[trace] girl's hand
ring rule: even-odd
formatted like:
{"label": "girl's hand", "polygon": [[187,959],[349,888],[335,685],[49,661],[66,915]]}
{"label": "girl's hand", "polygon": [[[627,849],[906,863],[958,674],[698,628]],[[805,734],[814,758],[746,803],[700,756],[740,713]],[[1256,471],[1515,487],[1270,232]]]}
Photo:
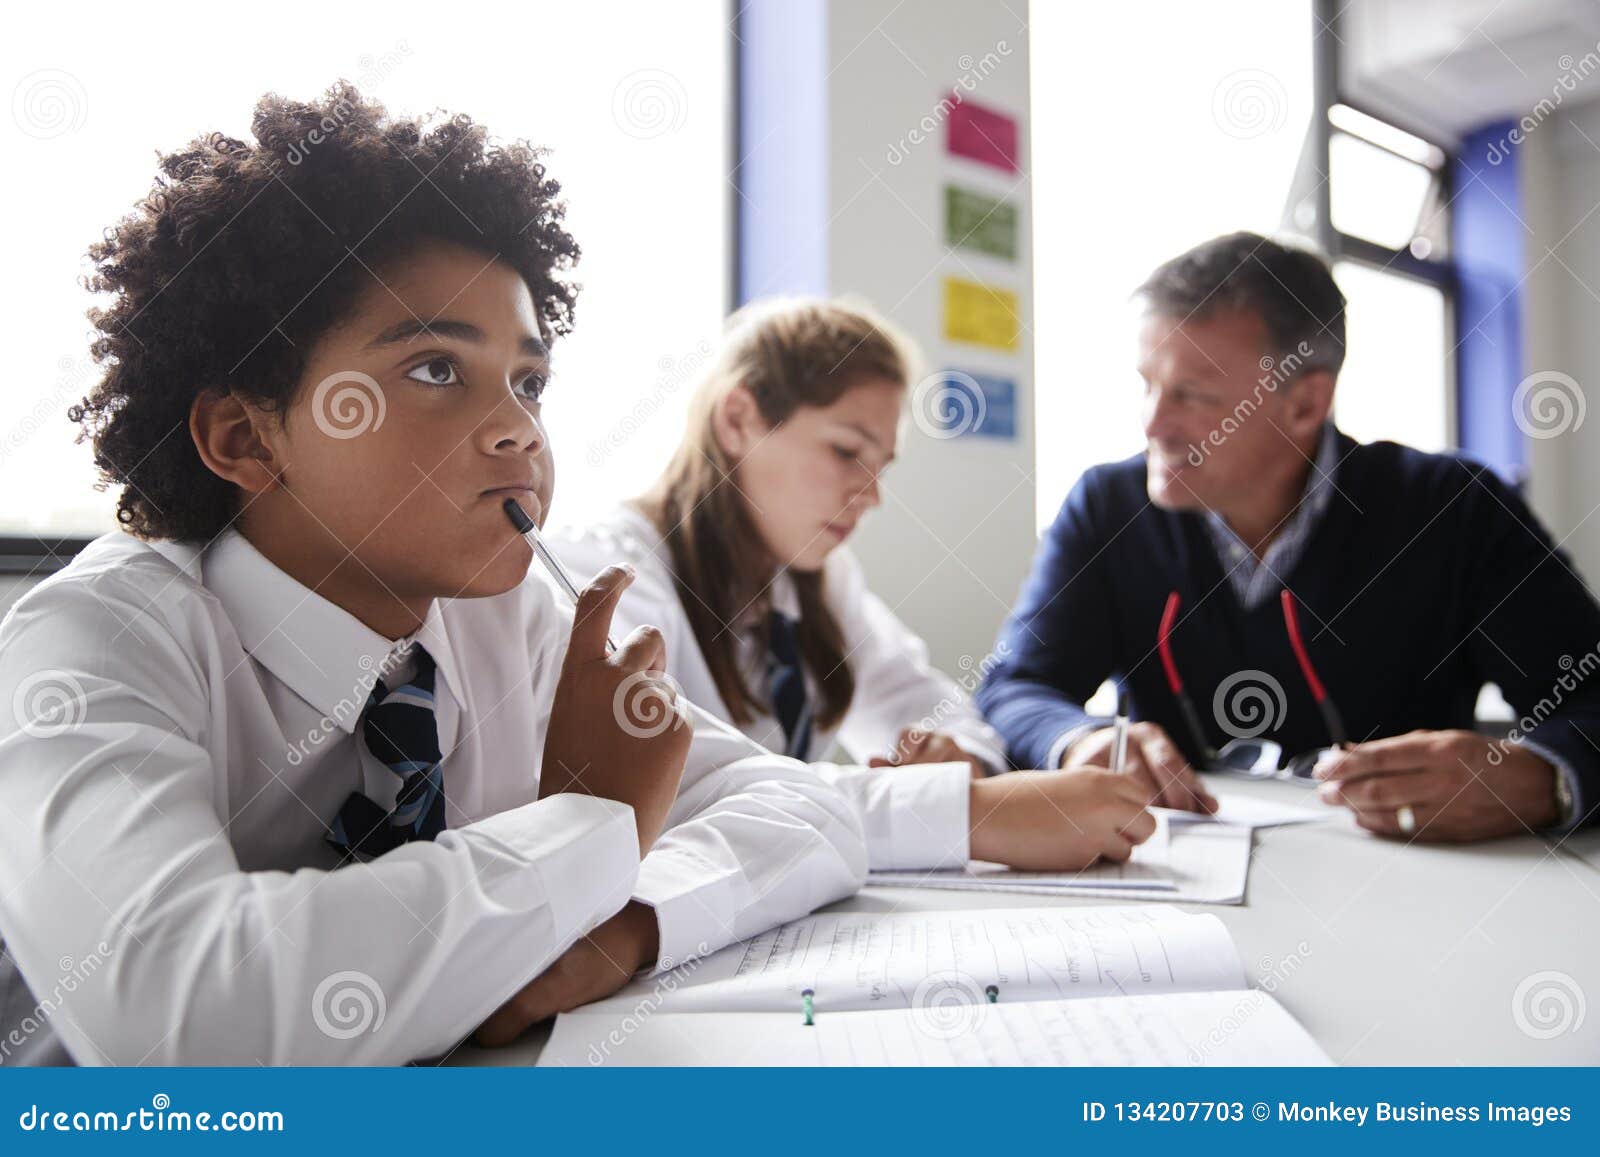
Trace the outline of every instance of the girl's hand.
{"label": "girl's hand", "polygon": [[969,854],[972,858],[1001,863],[1023,871],[1077,871],[1103,859],[1126,863],[1136,846],[1156,831],[1156,821],[1145,808],[1146,789],[1133,777],[1096,769],[1080,771],[1017,771],[990,777],[971,785],[969,807]]}
{"label": "girl's hand", "polygon": [[950,734],[940,731],[924,731],[917,728],[907,728],[901,732],[895,746],[887,756],[877,756],[870,758],[868,767],[888,767],[918,764],[948,762],[966,762],[971,765],[974,780],[987,777],[988,770],[980,760],[963,749]]}

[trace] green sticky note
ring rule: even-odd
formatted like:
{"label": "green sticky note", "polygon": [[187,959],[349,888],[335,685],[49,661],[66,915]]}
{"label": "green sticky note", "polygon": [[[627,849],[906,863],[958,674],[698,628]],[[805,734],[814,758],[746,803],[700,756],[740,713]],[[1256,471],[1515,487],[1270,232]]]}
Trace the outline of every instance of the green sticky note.
{"label": "green sticky note", "polygon": [[945,225],[946,243],[952,247],[964,247],[1008,260],[1015,260],[1017,253],[1018,214],[1015,205],[948,184],[945,188]]}

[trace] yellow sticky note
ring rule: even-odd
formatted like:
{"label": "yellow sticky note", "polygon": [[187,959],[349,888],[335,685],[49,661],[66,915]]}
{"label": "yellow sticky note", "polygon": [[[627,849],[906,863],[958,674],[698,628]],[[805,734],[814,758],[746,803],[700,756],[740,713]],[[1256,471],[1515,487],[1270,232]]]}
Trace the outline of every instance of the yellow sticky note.
{"label": "yellow sticky note", "polygon": [[1017,350],[1019,343],[1019,301],[1016,293],[976,282],[955,278],[945,278],[944,283],[944,335],[949,340],[1009,351]]}

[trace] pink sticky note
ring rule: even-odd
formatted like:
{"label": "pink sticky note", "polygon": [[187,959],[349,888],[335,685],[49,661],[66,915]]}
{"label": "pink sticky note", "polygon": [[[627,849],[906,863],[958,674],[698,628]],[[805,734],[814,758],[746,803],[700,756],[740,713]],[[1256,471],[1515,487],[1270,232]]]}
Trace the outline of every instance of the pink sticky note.
{"label": "pink sticky note", "polygon": [[958,91],[951,98],[960,102],[953,106],[947,120],[947,150],[950,154],[964,157],[1011,172],[1018,172],[1018,123],[1017,118],[964,99]]}

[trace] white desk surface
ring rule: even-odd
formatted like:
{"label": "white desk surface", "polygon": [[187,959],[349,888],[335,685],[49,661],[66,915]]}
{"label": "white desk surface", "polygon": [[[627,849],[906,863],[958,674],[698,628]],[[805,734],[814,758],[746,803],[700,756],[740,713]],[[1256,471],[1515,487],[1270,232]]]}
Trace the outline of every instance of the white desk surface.
{"label": "white desk surface", "polygon": [[[1185,910],[1216,913],[1229,928],[1252,984],[1270,989],[1337,1063],[1356,1065],[1600,1065],[1600,868],[1574,852],[1600,850],[1600,838],[1585,833],[1570,849],[1530,836],[1464,846],[1396,843],[1365,834],[1341,809],[1328,822],[1257,830],[1246,899],[1242,906],[1181,905]],[[828,910],[877,911],[1104,904],[1101,900],[899,888],[868,888]],[[549,1032],[541,1026],[507,1049],[460,1048],[448,1063],[472,1065],[534,1064]],[[1315,804],[1314,796],[1302,785],[1209,777],[1215,790]],[[1541,990],[1545,1016],[1561,1017],[1560,999],[1586,1007],[1577,1029],[1541,1039]],[[1525,987],[1524,1014],[1513,1010],[1519,985]]]}

